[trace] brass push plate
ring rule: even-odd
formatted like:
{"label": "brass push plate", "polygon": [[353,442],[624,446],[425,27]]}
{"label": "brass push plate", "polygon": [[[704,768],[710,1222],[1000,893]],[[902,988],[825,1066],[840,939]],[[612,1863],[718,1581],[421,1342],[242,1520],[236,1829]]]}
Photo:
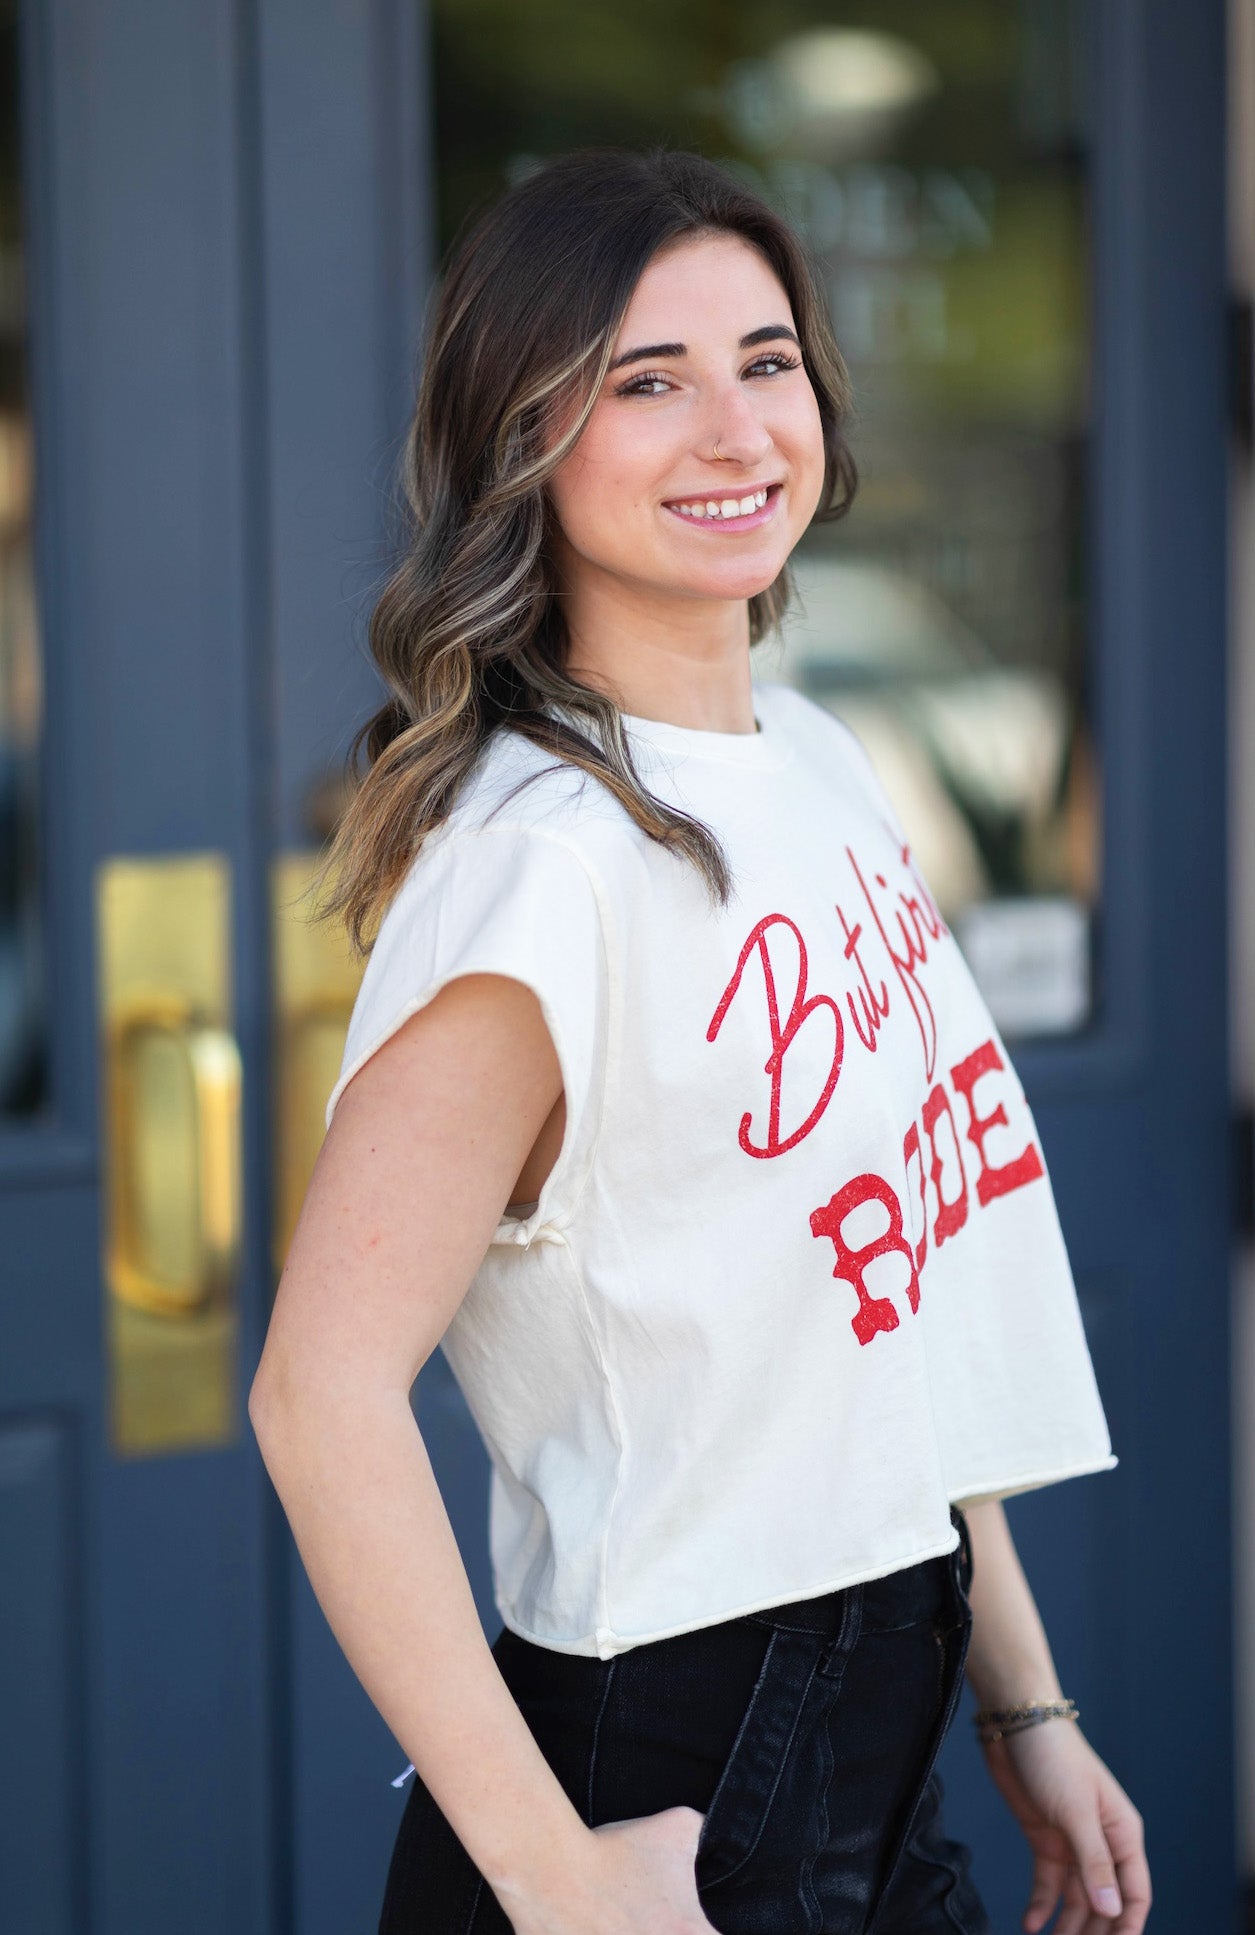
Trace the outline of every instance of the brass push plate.
{"label": "brass push plate", "polygon": [[316,852],[295,851],[276,856],[272,871],[272,953],[275,983],[273,1267],[278,1280],[324,1134],[326,1103],[339,1074],[347,1027],[364,968],[350,948],[343,926],[335,920],[312,921],[310,888],[321,856]]}
{"label": "brass push plate", "polygon": [[132,1455],[225,1444],[237,1440],[237,1295],[242,1228],[241,1065],[231,1021],[231,874],[227,856],[213,852],[150,858],[112,857],[99,864],[96,879],[105,1215],[103,1273],[106,1288],[110,1435],[114,1450]]}

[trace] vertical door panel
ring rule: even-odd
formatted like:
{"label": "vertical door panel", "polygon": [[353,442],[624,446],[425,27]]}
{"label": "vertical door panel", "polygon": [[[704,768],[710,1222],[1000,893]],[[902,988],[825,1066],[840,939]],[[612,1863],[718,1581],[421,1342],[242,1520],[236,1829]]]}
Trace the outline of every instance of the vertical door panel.
{"label": "vertical door panel", "polygon": [[[109,1123],[101,1107],[93,892],[98,864],[109,857],[213,850],[226,855],[233,885],[227,940],[242,1031],[254,1037],[266,1017],[248,898],[256,826],[249,756],[255,628],[245,548],[249,486],[244,415],[238,10],[225,2],[172,9],[137,0],[108,9],[57,0],[26,9],[38,442],[47,671],[48,968],[64,1055],[57,1101],[77,1135],[81,1176],[39,1174],[30,1148],[4,1200],[5,1218],[30,1202],[30,1275],[6,1285],[5,1320],[42,1341],[17,1359],[0,1350],[18,1390],[4,1395],[74,1448],[57,1509],[74,1557],[77,1662],[68,1671],[73,1806],[63,1818],[59,1864],[39,1876],[39,1902],[72,1895],[76,1928],[111,1935],[151,1928],[262,1933],[270,1924],[269,1736],[265,1699],[262,1477],[241,1430],[219,1448],[123,1455],[108,1440],[99,1147]],[[241,1283],[251,1357],[257,1325],[259,1223],[252,1219]]]}

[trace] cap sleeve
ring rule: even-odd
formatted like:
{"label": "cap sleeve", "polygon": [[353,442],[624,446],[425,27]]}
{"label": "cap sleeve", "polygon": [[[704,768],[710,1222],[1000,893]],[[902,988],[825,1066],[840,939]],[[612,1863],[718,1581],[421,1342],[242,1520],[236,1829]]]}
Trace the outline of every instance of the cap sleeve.
{"label": "cap sleeve", "polygon": [[601,905],[589,870],[571,843],[532,827],[478,826],[429,834],[382,920],[352,1009],[339,1076],[325,1106],[327,1127],[347,1082],[405,1021],[456,977],[481,971],[503,975],[528,985],[538,998],[560,1065],[566,1101],[566,1122],[562,1146],[530,1216],[504,1218],[492,1241],[528,1242],[544,1226],[569,1217],[587,1177],[599,1127],[608,1031],[608,967]]}

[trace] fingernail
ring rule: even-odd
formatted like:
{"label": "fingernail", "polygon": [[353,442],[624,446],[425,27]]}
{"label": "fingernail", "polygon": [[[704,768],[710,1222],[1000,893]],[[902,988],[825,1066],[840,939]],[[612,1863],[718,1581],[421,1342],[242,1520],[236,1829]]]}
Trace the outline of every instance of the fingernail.
{"label": "fingernail", "polygon": [[1121,1908],[1121,1896],[1115,1887],[1101,1887],[1094,1892],[1094,1903],[1099,1913],[1108,1916],[1119,1915]]}

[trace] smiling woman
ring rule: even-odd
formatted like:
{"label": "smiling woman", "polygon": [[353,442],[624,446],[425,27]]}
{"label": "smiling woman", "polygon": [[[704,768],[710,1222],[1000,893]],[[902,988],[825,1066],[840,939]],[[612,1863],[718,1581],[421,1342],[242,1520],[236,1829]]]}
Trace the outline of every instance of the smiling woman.
{"label": "smiling woman", "polygon": [[[799,244],[782,220],[716,167],[691,155],[568,156],[511,191],[454,254],[438,304],[408,458],[415,521],[409,550],[375,613],[371,640],[393,696],[363,732],[374,760],[331,848],[337,907],[357,936],[380,915],[249,1409],[327,1618],[417,1772],[393,1852],[380,1935],[754,1935],[763,1930],[989,1935],[965,1849],[943,1833],[934,1764],[967,1671],[984,1705],[991,1771],[1035,1849],[1031,1932],[1064,1900],[1059,1935],[1140,1935],[1149,1895],[1137,1814],[1076,1727],[1002,1515],[1001,1498],[1114,1462],[1035,1123],[994,1024],[862,745],[820,705],[754,675],[750,652],[787,606],[789,556],[812,521],[847,510],[855,481],[842,429],[849,385]],[[503,1635],[486,1647],[407,1397],[438,1341],[492,1454],[491,1560]]]}
{"label": "smiling woman", "polygon": [[[470,236],[449,265],[432,329],[406,465],[412,540],[371,619],[371,647],[394,697],[357,735],[373,762],[323,866],[324,915],[342,914],[355,942],[363,947],[426,831],[439,824],[492,729],[502,723],[603,782],[648,837],[690,858],[718,896],[728,891],[726,865],[708,830],[643,786],[618,731],[619,708],[642,710],[632,666],[649,635],[649,596],[623,627],[589,645],[583,605],[636,558],[640,585],[661,568],[664,593],[681,592],[699,558],[700,595],[731,598],[720,654],[762,639],[777,623],[791,596],[787,556],[811,521],[840,519],[854,498],[857,471],[844,434],[850,384],[812,268],[794,230],[758,197],[701,157],[589,151],[560,159],[517,187]],[[692,725],[723,725],[711,696],[685,692]],[[666,614],[651,657],[670,703]],[[714,518],[723,536],[747,532],[744,543],[711,549]],[[767,504],[742,515],[739,500],[766,488]],[[691,539],[695,513],[701,504],[701,549]],[[591,568],[572,583],[576,556]]]}

